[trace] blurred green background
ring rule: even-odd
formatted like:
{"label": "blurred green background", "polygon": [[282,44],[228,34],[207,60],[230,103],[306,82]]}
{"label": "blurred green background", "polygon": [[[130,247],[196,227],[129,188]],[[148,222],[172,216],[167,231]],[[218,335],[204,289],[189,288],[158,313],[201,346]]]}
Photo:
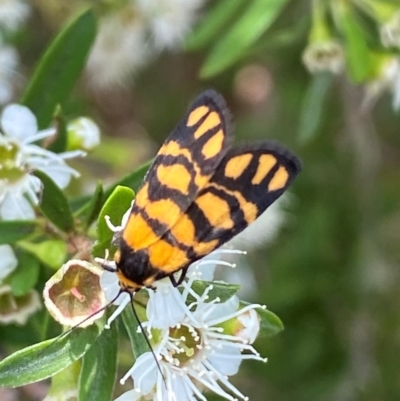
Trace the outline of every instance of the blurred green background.
{"label": "blurred green background", "polygon": [[[90,83],[92,71],[85,72],[63,108],[67,116],[88,115],[99,125],[103,136],[101,145],[85,160],[73,165],[82,172],[84,180],[73,184],[70,193],[91,192],[95,178],[110,182],[123,176],[151,157],[182,116],[191,100],[207,87],[222,92],[232,112],[237,141],[271,138],[284,144],[300,156],[303,162],[303,170],[291,188],[289,200],[284,206],[286,219],[274,241],[250,251],[247,260],[254,274],[256,285],[251,301],[264,303],[283,320],[286,329],[274,338],[256,342],[256,347],[269,363],[245,363],[233,381],[252,400],[297,401],[383,401],[400,399],[400,290],[400,246],[400,118],[393,108],[390,90],[381,94],[370,107],[363,107],[369,76],[355,83],[347,69],[340,74],[310,74],[301,61],[311,27],[312,1],[295,1],[282,2],[282,7],[258,38],[241,50],[240,57],[220,72],[205,78],[199,77],[199,72],[218,41],[238,23],[243,12],[253,2],[243,3],[209,39],[190,52],[183,44],[172,50],[157,51],[127,79],[102,87]],[[69,15],[74,13],[84,2],[35,1],[30,2],[31,13],[24,26],[10,39],[20,54],[20,68],[15,99],[31,75],[36,61]],[[15,346],[25,345],[31,341],[35,323],[31,321],[15,338],[15,326],[1,326],[1,336]],[[218,0],[204,3],[193,12],[198,22],[190,28],[206,30]],[[368,20],[363,26],[370,46],[376,51],[379,38],[377,29]],[[16,399],[40,399],[30,390],[21,390]],[[113,2],[101,2],[96,6],[106,15]],[[351,5],[351,1],[336,2]]]}

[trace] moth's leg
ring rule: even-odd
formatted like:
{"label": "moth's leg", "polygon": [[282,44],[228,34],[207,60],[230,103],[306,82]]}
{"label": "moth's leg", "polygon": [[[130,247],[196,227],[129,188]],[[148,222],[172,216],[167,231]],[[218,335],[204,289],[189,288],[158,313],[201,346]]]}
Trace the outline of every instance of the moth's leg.
{"label": "moth's leg", "polygon": [[179,281],[177,281],[172,273],[169,277],[172,284],[175,287],[179,286],[182,283],[186,276],[187,271],[189,267],[189,265],[181,270],[181,274],[178,280]]}

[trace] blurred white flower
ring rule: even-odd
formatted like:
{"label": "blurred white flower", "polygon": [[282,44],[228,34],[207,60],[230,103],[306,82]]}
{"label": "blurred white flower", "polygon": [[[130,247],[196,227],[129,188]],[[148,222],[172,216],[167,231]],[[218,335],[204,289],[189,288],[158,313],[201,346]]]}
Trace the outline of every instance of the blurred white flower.
{"label": "blurred white flower", "polygon": [[386,47],[395,47],[400,48],[400,9],[389,21],[382,25],[380,29],[380,33],[382,44]]}
{"label": "blurred white flower", "polygon": [[55,129],[51,128],[47,130],[39,131],[36,118],[28,108],[22,105],[12,104],[5,108],[0,118],[1,131],[0,136],[0,219],[8,220],[27,219],[33,219],[35,215],[32,205],[38,204],[39,200],[38,196],[41,186],[40,180],[29,173],[35,169],[44,171],[60,188],[65,188],[69,183],[72,176],[79,176],[78,172],[67,165],[65,159],[86,154],[80,151],[68,152],[57,154],[42,148],[34,143],[55,134]]}
{"label": "blurred white flower", "polygon": [[196,20],[197,12],[204,3],[204,0],[155,0],[151,1],[145,0],[137,0],[137,4],[139,11],[143,15],[143,19],[147,22],[156,49],[173,48],[181,43],[185,35],[189,33],[192,26]]}
{"label": "blurred white flower", "polygon": [[[130,78],[132,73],[147,62],[150,54],[150,49],[146,41],[146,35],[145,28],[140,18],[136,16],[133,10],[127,9],[127,13],[114,13],[103,17],[99,22],[99,30],[93,47],[87,62],[87,74],[91,84],[97,87],[108,87],[116,84],[119,85],[125,84]],[[132,6],[127,5],[126,7],[132,8]]]}
{"label": "blurred white flower", "polygon": [[302,59],[304,64],[311,74],[327,71],[336,74],[340,73],[344,66],[344,52],[340,43],[330,38],[329,40],[310,42],[303,53]]}
{"label": "blurred white flower", "polygon": [[160,51],[166,48],[173,48],[180,45],[184,37],[188,33],[196,18],[197,12],[205,0],[155,0],[151,1],[145,0],[128,0],[122,8],[102,17],[99,23],[99,31],[87,63],[87,71],[90,82],[96,87],[105,88],[116,84],[122,85],[127,83],[134,72],[144,65]]}
{"label": "blurred white flower", "polygon": [[26,20],[29,16],[31,11],[30,5],[26,1],[22,0],[0,0],[0,28],[5,30],[14,31],[18,29]]}
{"label": "blurred white flower", "polygon": [[380,60],[379,65],[378,72],[375,78],[373,79],[366,85],[363,103],[363,108],[369,108],[376,100],[380,96],[386,91],[392,92],[393,98],[393,102],[392,102],[394,110],[398,111],[400,108],[400,57],[384,55]]}
{"label": "blurred white flower", "polygon": [[0,323],[8,324],[13,323],[24,325],[32,314],[41,309],[41,304],[39,295],[36,290],[32,290],[26,295],[17,297],[12,294],[11,287],[7,285],[0,285]]}
{"label": "blurred white flower", "polygon": [[68,144],[67,146],[68,150],[73,150],[82,149],[88,151],[93,149],[100,144],[100,130],[98,126],[92,119],[85,117],[79,117],[69,123],[67,127],[68,139]]}
{"label": "blurred white flower", "polygon": [[16,49],[10,46],[4,44],[0,40],[0,104],[4,104],[9,102],[12,100],[14,93],[14,87],[15,79],[17,75],[17,69],[19,61],[19,57]]}
{"label": "blurred white flower", "polygon": [[9,275],[15,270],[18,264],[18,261],[11,246],[6,244],[4,245],[0,245],[0,283]]}

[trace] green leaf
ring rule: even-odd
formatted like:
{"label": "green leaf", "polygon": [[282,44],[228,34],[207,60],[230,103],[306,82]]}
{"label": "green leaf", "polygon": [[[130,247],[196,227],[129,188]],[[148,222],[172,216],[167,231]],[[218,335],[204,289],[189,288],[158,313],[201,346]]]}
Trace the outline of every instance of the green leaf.
{"label": "green leaf", "polygon": [[18,257],[18,265],[16,270],[12,274],[10,283],[12,292],[15,296],[22,296],[27,294],[36,284],[39,278],[40,264],[37,259],[30,254],[25,252],[19,252]]}
{"label": "green leaf", "polygon": [[76,393],[78,388],[78,383],[80,374],[81,366],[81,360],[77,360],[70,365],[65,369],[52,376],[51,382],[51,386],[49,390],[45,399],[52,400],[56,400],[61,401],[66,399],[65,394],[72,393]]}
{"label": "green leaf", "polygon": [[20,241],[18,244],[19,247],[29,252],[42,262],[48,266],[54,269],[59,269],[64,262],[66,258],[67,252],[67,245],[64,241],[58,240],[47,240],[39,243],[32,243],[25,241]]}
{"label": "green leaf", "polygon": [[88,229],[92,223],[96,220],[104,204],[104,192],[103,187],[101,182],[99,181],[97,184],[94,194],[92,196],[91,201],[87,204],[86,211],[86,217],[85,228]]}
{"label": "green leaf", "polygon": [[39,170],[36,170],[32,173],[41,180],[43,184],[43,187],[40,205],[39,206],[44,215],[57,227],[64,232],[69,232],[73,230],[74,226],[74,220],[67,199],[61,190],[54,182],[54,181],[43,172]]}
{"label": "green leaf", "polygon": [[248,48],[255,43],[274,21],[288,0],[253,0],[238,19],[233,27],[219,40],[211,51],[201,69],[200,74],[201,78],[209,78],[221,72],[233,64],[244,56]]}
{"label": "green leaf", "polygon": [[218,33],[235,13],[241,7],[245,4],[244,0],[220,0],[214,3],[212,9],[209,10],[207,15],[191,34],[186,38],[185,47],[188,50],[195,50],[200,48],[217,37]]}
{"label": "green leaf", "polygon": [[80,75],[96,35],[96,19],[91,11],[86,11],[80,15],[69,23],[57,36],[50,45],[45,53],[40,60],[23,96],[21,102],[30,108],[36,116],[38,120],[39,128],[46,128],[49,124],[56,106],[63,103]]}
{"label": "green leaf", "polygon": [[16,387],[39,381],[48,378],[64,369],[75,361],[80,358],[88,351],[95,340],[100,333],[100,329],[97,325],[93,325],[85,329],[77,329],[73,331],[67,336],[57,339],[51,339],[25,348],[14,353],[0,362],[0,387]]}
{"label": "green leaf", "polygon": [[99,215],[97,226],[97,235],[98,241],[93,248],[93,256],[104,257],[105,250],[110,248],[112,240],[114,234],[107,225],[105,217],[109,216],[112,224],[117,225],[121,224],[123,215],[128,211],[134,198],[134,193],[132,189],[121,186],[117,186],[105,203]]}
{"label": "green leaf", "polygon": [[15,242],[23,239],[30,235],[34,230],[37,223],[36,221],[0,221],[0,244],[11,244]]}
{"label": "green leaf", "polygon": [[207,301],[209,302],[215,300],[213,299],[219,298],[221,302],[225,302],[238,292],[240,288],[240,285],[224,283],[225,282],[220,282],[212,281],[214,282],[207,281],[197,280],[193,282],[192,288],[197,295],[202,295],[206,289],[210,286],[213,288],[208,292],[208,296]]}
{"label": "green leaf", "polygon": [[96,341],[83,358],[83,362],[79,382],[79,400],[90,401],[111,401],[117,374],[118,338],[118,324],[113,324],[110,329],[104,330],[100,336],[96,340]]}
{"label": "green leaf", "polygon": [[[285,328],[284,327],[283,324],[279,317],[269,310],[265,309],[258,308],[256,311],[260,319],[260,330],[259,337],[271,337],[276,335]],[[243,307],[250,304],[241,300],[240,305]]]}
{"label": "green leaf", "polygon": [[366,34],[358,22],[352,8],[343,2],[339,2],[335,5],[336,15],[336,20],[341,31],[345,38],[345,48],[346,64],[350,78],[356,83],[360,83],[369,77],[371,71],[371,67],[369,51],[366,39]]}
{"label": "green leaf", "polygon": [[314,137],[317,132],[323,117],[325,102],[329,89],[332,83],[332,74],[315,74],[307,91],[304,96],[301,113],[299,132],[299,140],[302,142],[306,142]]}
{"label": "green leaf", "polygon": [[[149,347],[147,343],[143,333],[137,333],[138,323],[135,317],[131,308],[125,308],[122,314],[123,322],[128,334],[133,350],[134,355],[136,359],[144,353],[149,351]],[[144,309],[136,305],[136,311],[138,312],[140,308]]]}
{"label": "green leaf", "polygon": [[56,128],[56,133],[55,140],[49,145],[48,149],[56,153],[60,153],[65,151],[67,147],[67,125],[64,114],[63,114],[61,106],[57,104],[54,114],[53,118],[55,122]]}

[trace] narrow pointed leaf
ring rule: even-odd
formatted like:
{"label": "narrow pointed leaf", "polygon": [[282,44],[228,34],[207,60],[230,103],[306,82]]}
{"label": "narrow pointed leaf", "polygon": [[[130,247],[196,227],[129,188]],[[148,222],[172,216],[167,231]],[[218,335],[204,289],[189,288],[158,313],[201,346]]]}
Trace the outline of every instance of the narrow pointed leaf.
{"label": "narrow pointed leaf", "polygon": [[118,340],[118,324],[113,324],[110,329],[104,330],[83,358],[83,362],[79,382],[79,400],[86,401],[110,401],[112,398],[117,372]]}
{"label": "narrow pointed leaf", "polygon": [[26,252],[18,252],[18,265],[16,270],[12,274],[10,282],[12,293],[16,296],[22,296],[27,294],[30,290],[34,288],[39,278],[40,264],[38,260],[30,254]]}
{"label": "narrow pointed leaf", "polygon": [[285,328],[284,327],[283,324],[279,317],[272,312],[266,309],[259,308],[256,311],[260,318],[260,330],[259,337],[271,337],[276,335]]}
{"label": "narrow pointed leaf", "polygon": [[248,4],[243,0],[219,0],[218,2],[214,3],[212,8],[208,12],[206,16],[202,21],[189,36],[186,40],[185,47],[188,50],[195,50],[200,48],[216,38],[221,30],[236,12],[245,4]]}
{"label": "narrow pointed leaf", "polygon": [[57,104],[63,104],[68,95],[81,73],[96,35],[96,19],[91,11],[86,11],[69,23],[57,36],[50,45],[45,53],[40,60],[24,94],[21,103],[29,107],[36,116],[38,120],[39,128],[46,128],[49,124]]}
{"label": "narrow pointed leaf", "polygon": [[93,325],[85,329],[76,329],[67,336],[56,341],[52,339],[30,346],[14,353],[0,362],[0,387],[16,387],[39,381],[49,377],[64,369],[76,360],[83,356],[90,348],[101,331],[97,325]]}
{"label": "narrow pointed leaf", "polygon": [[304,97],[300,118],[299,137],[299,141],[305,142],[313,138],[317,133],[321,122],[323,118],[323,115],[326,98],[332,83],[332,74],[316,74],[313,78],[311,83]]}
{"label": "narrow pointed leaf", "polygon": [[198,280],[193,282],[192,288],[198,295],[202,295],[206,289],[210,286],[213,288],[208,292],[208,296],[207,300],[210,302],[219,297],[220,302],[226,302],[234,295],[239,291],[240,285],[224,283],[225,282],[213,282]]}
{"label": "narrow pointed leaf", "polygon": [[246,53],[250,46],[254,44],[276,19],[282,9],[289,0],[254,0],[249,3],[247,8],[235,23],[235,24],[217,43],[210,53],[201,69],[200,74],[201,78],[209,78],[221,72],[243,57]]}
{"label": "narrow pointed leaf", "polygon": [[367,36],[357,19],[356,15],[351,7],[344,2],[339,2],[334,5],[334,9],[337,23],[345,39],[345,45],[346,67],[353,82],[358,83],[362,82],[369,77],[371,70],[371,63],[367,41]]}
{"label": "narrow pointed leaf", "polygon": [[0,244],[11,244],[15,242],[23,239],[30,235],[34,230],[37,223],[34,221],[0,221]]}
{"label": "narrow pointed leaf", "polygon": [[[144,334],[137,331],[138,323],[134,316],[133,311],[129,308],[125,308],[122,314],[123,322],[129,336],[133,350],[134,355],[136,359],[144,353],[149,351],[149,348],[144,336]],[[140,309],[137,307],[137,311]]]}
{"label": "narrow pointed leaf", "polygon": [[65,151],[67,147],[67,125],[65,117],[63,113],[60,105],[57,105],[54,114],[53,118],[55,123],[56,129],[56,135],[54,141],[49,145],[48,149],[56,153],[60,153]]}
{"label": "narrow pointed leaf", "polygon": [[73,231],[74,226],[74,222],[71,210],[67,200],[61,189],[55,184],[53,180],[40,170],[37,170],[32,173],[41,180],[43,184],[42,194],[40,204],[39,206],[43,213],[56,227],[65,232]]}
{"label": "narrow pointed leaf", "polygon": [[92,223],[96,220],[100,212],[102,207],[104,204],[104,192],[103,187],[101,182],[99,181],[97,184],[96,189],[92,197],[91,201],[87,204],[86,212],[86,216],[85,229],[89,228]]}

